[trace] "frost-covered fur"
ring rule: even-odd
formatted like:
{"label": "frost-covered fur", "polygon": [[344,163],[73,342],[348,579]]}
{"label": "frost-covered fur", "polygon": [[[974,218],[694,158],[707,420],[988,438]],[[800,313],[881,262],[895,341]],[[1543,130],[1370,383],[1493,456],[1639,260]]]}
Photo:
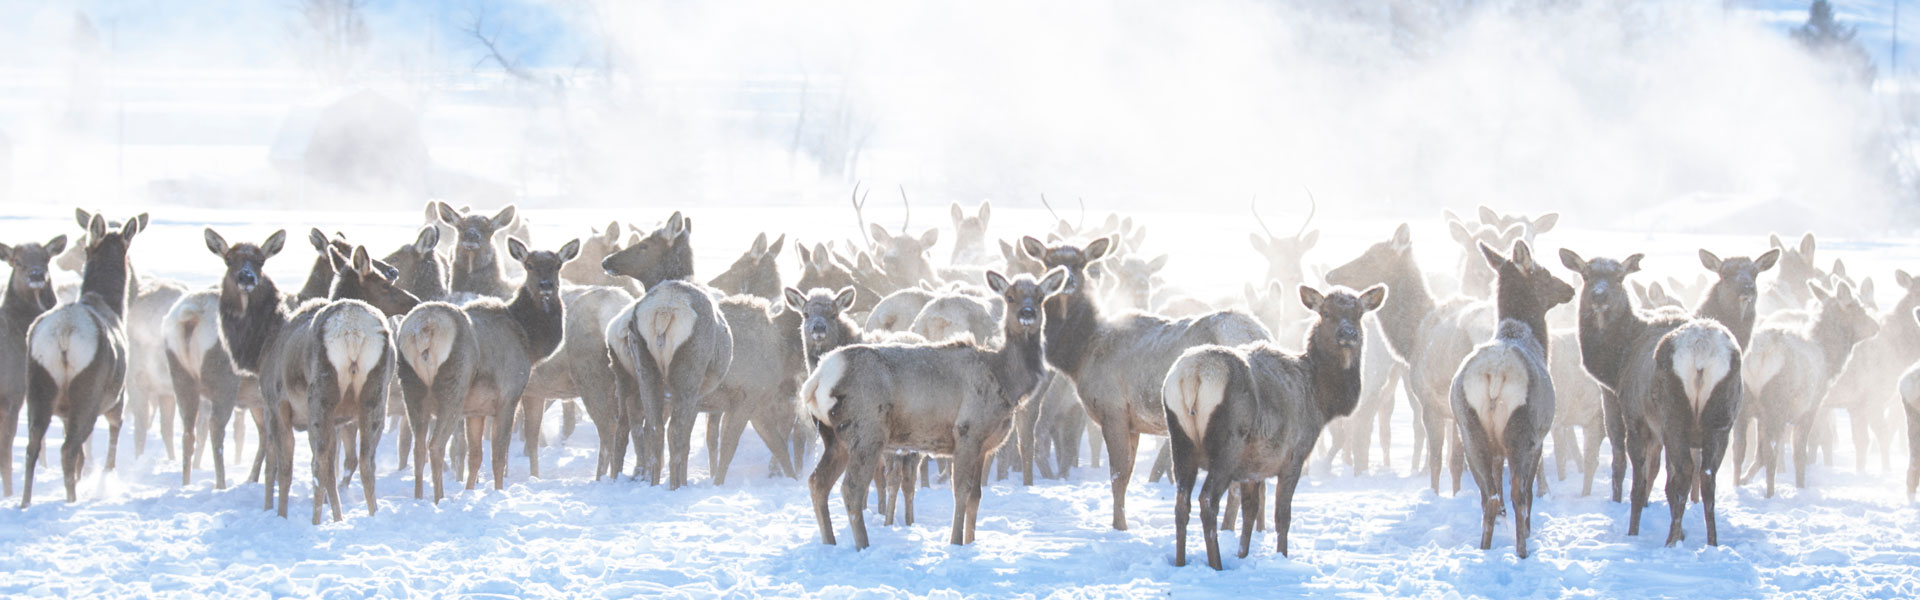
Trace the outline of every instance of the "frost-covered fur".
{"label": "frost-covered fur", "polygon": [[652,483],[658,485],[663,467],[670,467],[669,489],[676,489],[687,483],[687,465],[693,423],[703,398],[714,392],[729,369],[734,347],[724,316],[718,311],[710,288],[680,280],[670,280],[654,285],[615,321],[627,327],[616,336],[610,330],[608,342],[625,346],[614,354],[625,361],[615,365],[617,394],[622,398],[634,426],[639,428],[636,477],[645,472]]}

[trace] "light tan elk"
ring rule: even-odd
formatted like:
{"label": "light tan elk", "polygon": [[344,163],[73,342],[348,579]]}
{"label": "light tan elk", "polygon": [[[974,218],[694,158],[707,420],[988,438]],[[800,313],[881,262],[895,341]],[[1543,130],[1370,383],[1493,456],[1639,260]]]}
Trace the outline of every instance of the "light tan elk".
{"label": "light tan elk", "polygon": [[[1835,293],[1812,281],[1807,286],[1814,300],[1807,309],[1791,309],[1771,314],[1754,335],[1753,344],[1745,356],[1742,376],[1750,394],[1735,425],[1743,431],[1749,421],[1758,421],[1758,467],[1766,470],[1766,497],[1772,497],[1779,458],[1791,441],[1796,488],[1806,486],[1806,469],[1811,460],[1810,438],[1822,407],[1821,402],[1842,365],[1847,362],[1857,343],[1878,333],[1879,325],[1844,282]],[[1745,451],[1744,434],[1735,446],[1737,452]],[[1752,473],[1741,473],[1740,481],[1744,482]]]}
{"label": "light tan elk", "polygon": [[1010,435],[1014,412],[1034,394],[1047,370],[1042,356],[1043,304],[1068,284],[1068,270],[1056,267],[1039,280],[1023,275],[1011,281],[994,272],[987,275],[988,286],[1008,304],[1004,322],[1005,345],[993,350],[965,340],[931,345],[852,345],[827,354],[801,388],[801,404],[815,421],[826,452],[810,479],[810,492],[823,543],[836,543],[827,502],[834,480],[840,479],[856,549],[869,546],[864,520],[865,493],[883,451],[902,449],[953,458],[955,508],[949,543],[959,545],[973,542],[986,463]]}
{"label": "light tan elk", "polygon": [[1362,315],[1382,306],[1388,289],[1378,285],[1358,294],[1340,287],[1324,293],[1307,286],[1298,287],[1301,303],[1316,315],[1303,353],[1287,352],[1265,341],[1237,347],[1206,345],[1188,349],[1166,374],[1163,385],[1164,413],[1169,425],[1176,485],[1176,567],[1185,565],[1186,535],[1192,493],[1199,468],[1209,472],[1201,491],[1201,517],[1210,567],[1222,569],[1217,526],[1221,499],[1230,487],[1237,484],[1243,499],[1240,557],[1247,557],[1262,493],[1259,485],[1277,473],[1274,520],[1279,554],[1287,555],[1292,497],[1309,454],[1329,421],[1352,412],[1361,394]]}
{"label": "light tan elk", "polygon": [[1165,373],[1185,349],[1204,344],[1236,346],[1269,338],[1267,330],[1246,313],[1227,311],[1176,320],[1140,313],[1125,313],[1109,317],[1101,313],[1086,271],[1111,255],[1116,238],[1098,238],[1083,248],[1072,245],[1047,246],[1028,236],[1020,241],[1024,252],[1051,267],[1065,267],[1069,277],[1063,290],[1046,301],[1046,362],[1074,381],[1089,418],[1099,425],[1105,442],[1113,489],[1113,528],[1126,530],[1125,498],[1141,434],[1166,435],[1167,425],[1160,395]]}
{"label": "light tan elk", "polygon": [[475,487],[481,462],[481,442],[491,433],[492,467],[495,489],[503,488],[513,417],[534,366],[550,357],[561,344],[565,321],[564,302],[559,289],[559,269],[579,253],[579,242],[574,239],[555,251],[530,251],[519,240],[509,237],[509,253],[528,273],[510,302],[484,297],[459,306],[441,302],[425,302],[413,309],[402,322],[397,338],[401,361],[400,380],[412,430],[431,434],[415,436],[413,451],[416,499],[423,496],[425,464],[431,455],[435,502],[444,497],[443,478],[446,444],[464,421],[467,444],[466,487]]}
{"label": "light tan elk", "polygon": [[1510,256],[1503,256],[1483,243],[1478,246],[1488,265],[1495,269],[1494,289],[1500,320],[1495,338],[1476,347],[1460,365],[1451,385],[1450,398],[1467,463],[1481,492],[1483,516],[1480,549],[1490,549],[1496,516],[1505,510],[1501,489],[1502,471],[1511,470],[1510,502],[1513,508],[1516,555],[1526,559],[1536,479],[1540,470],[1545,439],[1552,429],[1555,409],[1554,385],[1549,371],[1546,311],[1573,299],[1573,289],[1534,261],[1526,241],[1514,241]]}
{"label": "light tan elk", "polygon": [[149,222],[144,213],[109,232],[105,219],[95,213],[89,221],[85,263],[82,270],[81,296],[76,302],[62,305],[40,315],[27,329],[27,408],[29,431],[22,508],[31,505],[34,473],[44,446],[44,437],[54,415],[62,417],[64,436],[61,454],[62,471],[68,503],[76,501],[76,487],[85,462],[85,447],[99,417],[106,416],[109,426],[108,470],[113,469],[124,407],[121,397],[129,366],[124,321],[132,279],[127,257],[132,240]]}
{"label": "light tan elk", "polygon": [[639,428],[636,473],[647,472],[650,482],[658,486],[663,466],[669,471],[668,489],[677,489],[687,483],[687,466],[693,423],[704,398],[716,390],[729,369],[733,354],[733,341],[726,322],[708,288],[682,280],[670,280],[654,285],[608,325],[607,341],[615,359],[616,393],[623,401],[633,427]]}

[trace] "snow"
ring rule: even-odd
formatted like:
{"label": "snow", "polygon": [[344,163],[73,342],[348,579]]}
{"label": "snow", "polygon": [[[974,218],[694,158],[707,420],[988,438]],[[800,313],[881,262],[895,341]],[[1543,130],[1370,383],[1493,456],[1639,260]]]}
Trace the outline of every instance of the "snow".
{"label": "snow", "polygon": [[[1291,558],[1276,555],[1271,531],[1258,533],[1249,558],[1226,557],[1222,573],[1205,568],[1199,527],[1190,534],[1191,566],[1173,567],[1173,485],[1145,481],[1157,441],[1144,442],[1128,496],[1129,531],[1112,531],[1106,470],[1080,467],[1068,481],[994,481],[984,492],[976,543],[961,548],[946,544],[953,501],[943,484],[919,493],[916,526],[870,526],[870,550],[820,545],[805,482],[767,477],[767,451],[749,434],[732,468],[740,475],[723,488],[708,479],[701,436],[695,436],[690,488],[671,492],[630,480],[592,481],[596,434],[585,422],[558,448],[541,452],[543,479],[531,479],[516,443],[505,489],[457,491],[437,506],[411,497],[412,475],[395,473],[394,435],[387,435],[379,453],[378,514],[368,516],[358,481],[341,491],[345,521],[311,526],[310,459],[301,441],[288,520],[262,509],[262,487],[245,483],[214,491],[209,468],[181,488],[178,463],[165,457],[157,431],[140,458],[125,438],[118,471],[102,473],[105,428],[100,428],[76,504],[62,502],[57,460],[36,476],[37,505],[0,511],[0,596],[393,596],[414,595],[660,597],[816,596],[829,598],[1111,596],[1243,597],[1275,595],[1473,597],[1914,597],[1920,594],[1920,515],[1901,491],[1902,457],[1883,470],[1873,459],[1866,474],[1816,463],[1809,474],[1815,487],[1763,498],[1759,484],[1720,487],[1720,547],[1708,547],[1699,505],[1688,506],[1685,543],[1663,548],[1668,511],[1659,482],[1637,538],[1624,535],[1627,505],[1576,495],[1579,482],[1553,480],[1554,491],[1536,502],[1532,558],[1516,559],[1509,520],[1499,522],[1492,550],[1478,550],[1479,508],[1469,474],[1460,495],[1430,493],[1425,475],[1410,471],[1409,411],[1399,409],[1392,469],[1354,477],[1348,467],[1313,463],[1294,501]],[[418,213],[237,212],[151,207],[155,226],[135,242],[136,267],[208,284],[221,266],[198,243],[200,223],[217,222],[230,239],[262,239],[272,228],[312,223],[385,248],[410,238]],[[700,273],[718,272],[760,227],[852,232],[840,209],[693,207],[687,213],[700,221]],[[1543,245],[1566,244],[1593,255],[1644,249],[1650,270],[1692,276],[1695,247],[1760,250],[1764,237],[1568,230],[1542,234]],[[1183,240],[1175,265],[1196,255],[1251,258],[1236,236],[1207,236],[1209,215],[1152,215],[1158,243]],[[1822,239],[1822,257],[1845,256],[1858,274],[1881,274],[1920,255],[1911,241]],[[1336,263],[1389,232],[1392,222],[1325,222],[1326,239],[1311,260]],[[75,229],[62,208],[8,208],[0,239],[43,237]],[[540,246],[607,218],[607,211],[529,211]],[[1418,221],[1414,240],[1432,271],[1449,270],[1455,251],[1432,220]],[[1231,274],[1256,268],[1237,260],[1175,278],[1195,290],[1230,292]],[[996,236],[1044,226],[1045,212],[997,207]],[[295,282],[308,263],[305,245],[289,245],[289,254],[268,263],[271,276]],[[851,541],[837,488],[829,504],[842,541]],[[231,453],[231,479],[242,480],[252,447]],[[652,220],[664,210],[629,210],[614,217]],[[1840,443],[1834,464],[1852,465],[1851,444]],[[558,407],[547,416],[548,434],[558,436]],[[17,465],[24,460],[25,434],[11,450]],[[1238,535],[1226,533],[1222,548],[1237,549]],[[1604,452],[1596,492],[1606,489]],[[62,439],[58,422],[47,439]],[[110,217],[132,211],[108,206]]]}

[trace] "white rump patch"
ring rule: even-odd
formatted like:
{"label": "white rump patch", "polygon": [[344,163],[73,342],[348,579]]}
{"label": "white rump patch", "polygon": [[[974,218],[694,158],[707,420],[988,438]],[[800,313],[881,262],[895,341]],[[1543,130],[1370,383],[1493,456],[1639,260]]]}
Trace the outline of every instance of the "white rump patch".
{"label": "white rump patch", "polygon": [[671,297],[657,303],[644,303],[635,318],[641,334],[662,377],[667,377],[670,370],[672,357],[690,338],[697,316],[687,299],[678,297]]}
{"label": "white rump patch", "polygon": [[1459,374],[1462,390],[1466,404],[1475,411],[1490,439],[1501,447],[1505,447],[1504,433],[1512,414],[1520,407],[1526,404],[1530,381],[1525,359],[1516,349],[1504,344],[1495,344],[1481,348],[1468,357]]}
{"label": "white rump patch", "polygon": [[801,393],[802,408],[819,423],[832,425],[830,412],[838,402],[831,394],[845,376],[851,361],[846,354],[840,351],[835,351],[822,358],[818,367],[803,385]]}
{"label": "white rump patch", "polygon": [[1170,370],[1163,384],[1163,401],[1173,414],[1178,426],[1196,444],[1201,443],[1212,415],[1224,401],[1231,370],[1227,362],[1234,357],[1221,350],[1202,347],[1187,350]]}
{"label": "white rump patch", "polygon": [[435,380],[440,369],[450,357],[458,331],[458,325],[452,313],[455,309],[439,305],[428,305],[410,312],[402,322],[397,341],[400,357],[429,385]]}
{"label": "white rump patch", "polygon": [[93,363],[99,350],[101,335],[100,327],[88,310],[83,305],[70,304],[62,306],[43,316],[33,325],[29,334],[29,352],[33,361],[47,370],[62,391],[83,370]]}
{"label": "white rump patch", "polygon": [[[1738,344],[1723,328],[1690,323],[1673,332],[1668,342],[1674,345],[1671,368],[1681,383],[1687,402],[1696,417],[1701,414],[1715,387],[1731,373],[1732,358]],[[1772,373],[1778,373],[1780,365],[1775,365]]]}
{"label": "white rump patch", "polygon": [[363,305],[345,304],[335,310],[320,327],[325,356],[334,370],[343,394],[355,397],[368,381],[368,371],[378,366],[386,347],[387,333],[382,316]]}
{"label": "white rump patch", "polygon": [[1898,390],[1903,403],[1909,407],[1920,407],[1920,365],[1916,365],[1905,372],[1898,381]]}
{"label": "white rump patch", "polygon": [[201,291],[187,295],[176,302],[163,321],[165,347],[173,356],[177,357],[185,368],[197,378],[200,373],[207,353],[220,343],[220,331],[217,317],[218,305],[218,291]]}

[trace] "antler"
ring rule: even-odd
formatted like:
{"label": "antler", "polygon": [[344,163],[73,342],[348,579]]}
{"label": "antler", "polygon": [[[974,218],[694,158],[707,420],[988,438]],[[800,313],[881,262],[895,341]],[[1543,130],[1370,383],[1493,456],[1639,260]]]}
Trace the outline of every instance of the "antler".
{"label": "antler", "polygon": [[906,195],[903,184],[897,184],[901,195],[905,214],[903,217],[903,224],[899,232],[903,236],[909,235],[907,230],[910,223],[910,204]]}
{"label": "antler", "polygon": [[1297,238],[1304,234],[1316,213],[1317,213],[1317,202],[1310,188],[1303,185],[1303,188],[1309,196],[1310,202],[1310,210],[1309,214],[1294,237]]}
{"label": "antler", "polygon": [[1257,209],[1257,195],[1250,202],[1250,210],[1257,223],[1270,240],[1275,237],[1267,226],[1266,226]]}
{"label": "antler", "polygon": [[1040,194],[1040,199],[1043,205],[1049,212],[1053,216],[1056,221],[1064,221],[1051,206],[1044,194]]}
{"label": "antler", "polygon": [[864,222],[863,209],[867,197],[859,192],[860,182],[857,181],[850,196],[850,200],[856,213],[856,219],[858,223],[858,229],[868,247],[871,248],[873,244],[867,232],[867,227]]}

